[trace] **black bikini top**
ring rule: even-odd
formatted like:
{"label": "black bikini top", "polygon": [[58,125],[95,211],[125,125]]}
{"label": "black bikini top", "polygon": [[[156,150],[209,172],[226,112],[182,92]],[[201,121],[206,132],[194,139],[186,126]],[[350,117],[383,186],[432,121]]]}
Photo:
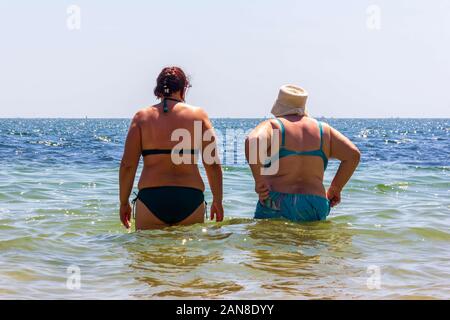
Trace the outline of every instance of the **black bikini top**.
{"label": "black bikini top", "polygon": [[190,154],[194,155],[198,153],[198,150],[194,149],[182,149],[178,150],[164,149],[145,149],[147,150],[142,150],[142,155],[143,157],[151,155],[157,155],[177,153],[181,155],[184,154]]}
{"label": "black bikini top", "polygon": [[[178,150],[164,149],[145,149],[147,150],[142,150],[142,155],[143,157],[151,155],[157,155],[168,154],[177,153],[181,155],[184,154],[190,154],[194,155],[197,154],[198,150],[194,149],[182,149]],[[169,111],[167,105],[167,100],[174,101],[179,103],[184,101],[182,101],[174,98],[171,98],[165,97],[163,101],[163,110],[165,114]]]}

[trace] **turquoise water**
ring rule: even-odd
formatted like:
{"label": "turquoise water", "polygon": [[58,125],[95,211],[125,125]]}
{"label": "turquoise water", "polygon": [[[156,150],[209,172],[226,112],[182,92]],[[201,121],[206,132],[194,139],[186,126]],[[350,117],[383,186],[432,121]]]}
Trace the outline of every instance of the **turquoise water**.
{"label": "turquoise water", "polygon": [[[202,225],[147,232],[129,233],[121,227],[118,217],[118,167],[129,120],[44,120],[2,119],[0,123],[0,298],[67,298],[157,299],[166,298],[216,298],[295,299],[324,298],[337,299],[450,298],[450,120],[374,119],[324,119],[352,139],[362,151],[362,162],[343,194],[342,204],[332,211],[328,222],[297,224],[282,221],[254,221],[252,216],[256,200],[251,175],[243,160],[240,143],[223,138],[223,149],[232,151],[225,154],[224,179],[226,220],[219,224],[209,222]],[[260,120],[254,119],[215,119],[214,126],[225,134],[226,129],[241,129],[241,136]],[[332,160],[325,177],[328,185],[338,165]],[[76,271],[76,282],[67,269]]]}

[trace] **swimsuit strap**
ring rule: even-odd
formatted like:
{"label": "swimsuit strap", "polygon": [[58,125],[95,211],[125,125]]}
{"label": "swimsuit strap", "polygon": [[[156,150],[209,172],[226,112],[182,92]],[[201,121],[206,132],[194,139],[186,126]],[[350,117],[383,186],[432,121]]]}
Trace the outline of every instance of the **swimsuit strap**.
{"label": "swimsuit strap", "polygon": [[167,97],[165,97],[164,100],[167,100],[176,102],[180,103],[184,101],[178,99]]}
{"label": "swimsuit strap", "polygon": [[[284,147],[285,145],[285,127],[282,121],[278,118],[276,118],[277,122],[279,123],[282,136],[282,140],[281,147]],[[323,146],[323,127],[321,122],[316,120],[320,131],[320,146],[319,150],[322,150]]]}
{"label": "swimsuit strap", "polygon": [[[320,134],[320,148],[315,150],[309,151],[294,151],[290,150],[285,147],[285,127],[283,123],[280,119],[276,118],[279,124],[282,135],[282,143],[278,155],[278,159],[284,158],[284,157],[296,155],[299,156],[320,156],[323,160],[324,166],[324,170],[326,170],[328,163],[328,159],[323,150],[323,127],[322,123],[316,120],[319,128]],[[274,157],[268,162],[263,167],[269,167]]]}
{"label": "swimsuit strap", "polygon": [[318,124],[320,132],[320,146],[319,153],[320,151],[320,156],[323,160],[324,164],[324,170],[326,170],[328,163],[328,159],[324,151],[323,150],[323,127],[322,122],[316,120]]}
{"label": "swimsuit strap", "polygon": [[174,98],[166,97],[165,97],[163,101],[163,109],[164,113],[167,113],[169,111],[168,108],[167,104],[167,100],[177,102],[179,103],[183,101]]}
{"label": "swimsuit strap", "polygon": [[317,121],[320,132],[320,149],[318,150],[322,150],[323,146],[323,127],[321,122],[317,120],[315,121]]}
{"label": "swimsuit strap", "polygon": [[279,123],[282,137],[281,147],[284,147],[285,145],[285,127],[282,121],[278,118],[276,118],[277,122]]}
{"label": "swimsuit strap", "polygon": [[157,155],[164,155],[175,154],[177,153],[181,155],[188,154],[197,155],[199,151],[198,149],[178,149],[180,150],[172,149],[144,149],[146,150],[142,150],[142,156]]}
{"label": "swimsuit strap", "polygon": [[136,220],[136,203],[138,199],[138,194],[135,192],[133,192],[134,196],[135,196],[132,201],[132,211],[133,219]]}

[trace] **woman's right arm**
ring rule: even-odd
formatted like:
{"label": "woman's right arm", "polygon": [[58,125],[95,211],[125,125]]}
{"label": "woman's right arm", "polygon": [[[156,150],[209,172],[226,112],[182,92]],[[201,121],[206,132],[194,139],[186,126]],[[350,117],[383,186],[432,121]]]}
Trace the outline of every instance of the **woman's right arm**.
{"label": "woman's right arm", "polygon": [[341,202],[341,192],[355,171],[359,163],[361,154],[358,148],[347,138],[337,130],[331,127],[330,128],[330,157],[335,158],[341,161],[341,163],[332,182],[330,187],[327,192],[327,198],[330,200],[332,208]]}
{"label": "woman's right arm", "polygon": [[123,155],[120,166],[119,179],[120,207],[120,218],[123,225],[128,229],[131,227],[131,207],[129,203],[129,197],[133,187],[136,171],[138,167],[141,154],[141,136],[139,124],[140,120],[140,113],[138,112],[133,119],[130,126],[126,140]]}

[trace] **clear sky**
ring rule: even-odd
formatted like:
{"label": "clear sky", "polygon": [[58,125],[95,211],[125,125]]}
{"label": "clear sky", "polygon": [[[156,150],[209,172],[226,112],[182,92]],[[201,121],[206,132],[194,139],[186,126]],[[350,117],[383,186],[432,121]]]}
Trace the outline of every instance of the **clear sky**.
{"label": "clear sky", "polygon": [[[310,92],[308,106],[312,116],[343,117],[450,117],[450,0],[405,0],[383,1],[349,0],[345,1],[247,0],[208,1],[204,0],[139,1],[83,0],[10,1],[0,0],[0,117],[131,117],[138,109],[156,102],[152,93],[157,75],[163,66],[180,65],[191,77],[193,86],[188,95],[188,102],[205,108],[212,117],[259,117],[268,116],[279,87],[286,83],[298,84]],[[76,11],[66,12],[70,4],[81,8],[79,18]]]}

